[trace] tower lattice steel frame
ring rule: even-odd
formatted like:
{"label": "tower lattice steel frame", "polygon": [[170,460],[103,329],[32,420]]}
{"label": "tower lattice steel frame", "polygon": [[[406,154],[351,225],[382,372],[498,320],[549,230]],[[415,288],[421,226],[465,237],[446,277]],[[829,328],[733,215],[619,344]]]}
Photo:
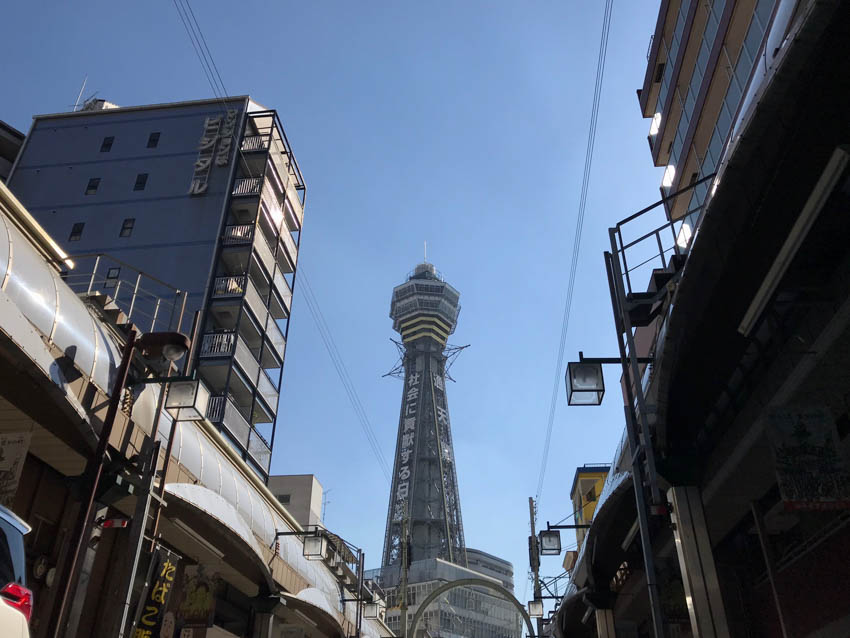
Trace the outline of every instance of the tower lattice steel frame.
{"label": "tower lattice steel frame", "polygon": [[402,520],[408,520],[410,562],[438,558],[466,567],[467,562],[446,392],[446,341],[455,328],[459,311],[459,293],[441,278],[433,266],[427,262],[418,265],[405,283],[394,288],[390,313],[394,329],[400,334],[404,349],[402,359],[404,379],[392,484],[389,501],[383,557],[383,568],[401,564]]}

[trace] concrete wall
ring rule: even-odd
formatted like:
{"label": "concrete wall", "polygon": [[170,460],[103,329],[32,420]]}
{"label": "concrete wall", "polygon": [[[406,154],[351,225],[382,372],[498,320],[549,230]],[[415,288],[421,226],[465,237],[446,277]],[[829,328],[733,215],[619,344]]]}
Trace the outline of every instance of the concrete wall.
{"label": "concrete wall", "polygon": [[310,474],[304,475],[278,475],[269,477],[268,488],[282,503],[294,518],[303,526],[322,525],[321,517],[323,488],[314,475]]}

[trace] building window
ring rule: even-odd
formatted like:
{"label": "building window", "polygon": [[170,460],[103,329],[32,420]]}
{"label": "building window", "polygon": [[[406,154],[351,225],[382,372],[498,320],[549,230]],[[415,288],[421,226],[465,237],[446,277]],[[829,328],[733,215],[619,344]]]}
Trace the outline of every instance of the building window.
{"label": "building window", "polygon": [[108,288],[116,287],[120,272],[120,267],[113,267],[108,269],[104,285],[107,289]]}
{"label": "building window", "polygon": [[98,189],[101,178],[90,178],[87,185],[85,192],[86,195],[91,195],[96,193]]}
{"label": "building window", "polygon": [[80,241],[83,230],[85,224],[82,222],[78,222],[73,225],[69,238],[69,241]]}
{"label": "building window", "polygon": [[283,504],[290,504],[291,494],[280,494],[278,495],[277,496],[278,500]]}
{"label": "building window", "polygon": [[147,148],[157,148],[160,136],[160,132],[152,132],[149,136],[147,143]]}
{"label": "building window", "polygon": [[114,136],[109,136],[104,138],[99,152],[108,152],[111,150],[114,140]]}
{"label": "building window", "polygon": [[123,221],[119,236],[122,237],[127,237],[131,236],[134,226],[135,222],[135,218],[128,218]]}
{"label": "building window", "polygon": [[145,189],[146,184],[148,176],[147,172],[137,175],[136,181],[134,187],[134,191],[140,191]]}

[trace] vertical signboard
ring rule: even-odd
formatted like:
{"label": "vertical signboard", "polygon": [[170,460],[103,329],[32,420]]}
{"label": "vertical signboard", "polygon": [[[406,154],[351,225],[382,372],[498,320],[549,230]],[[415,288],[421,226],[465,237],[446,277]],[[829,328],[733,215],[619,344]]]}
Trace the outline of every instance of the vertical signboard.
{"label": "vertical signboard", "polygon": [[850,468],[839,450],[836,428],[831,415],[825,408],[815,406],[811,407],[793,407],[776,410],[769,415],[768,430],[775,458],[777,478],[781,497],[787,510],[814,510],[850,508]]}
{"label": "vertical signboard", "polygon": [[0,434],[0,505],[11,508],[16,493],[22,470],[27,454],[31,437],[31,432],[12,432]]}
{"label": "vertical signboard", "polygon": [[141,609],[138,622],[134,630],[133,638],[160,638],[165,624],[166,636],[169,629],[173,633],[174,629],[173,616],[169,616],[169,620],[165,619],[169,600],[174,584],[176,571],[179,560],[177,555],[162,547],[157,547],[152,557],[151,579],[140,603]]}

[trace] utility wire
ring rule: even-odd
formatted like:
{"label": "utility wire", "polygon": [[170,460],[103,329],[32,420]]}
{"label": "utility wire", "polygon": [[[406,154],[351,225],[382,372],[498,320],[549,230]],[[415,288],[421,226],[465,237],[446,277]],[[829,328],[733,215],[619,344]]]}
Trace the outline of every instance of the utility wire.
{"label": "utility wire", "polygon": [[598,113],[606,59],[613,0],[606,0],[597,64],[595,84],[582,181],[568,285],[561,330],[559,349],[544,445],[535,500],[539,503],[543,487],[559,390],[565,348],[581,241],[595,141]]}
{"label": "utility wire", "polygon": [[[317,299],[310,286],[302,266],[299,272],[299,281],[304,283],[304,297],[311,314],[315,320],[319,333],[332,361],[379,466],[389,483],[392,480],[388,462],[382,452],[376,436],[331,333]],[[227,110],[225,99],[227,92],[221,76],[200,25],[188,0],[172,0],[192,46],[197,56],[214,96],[221,102],[225,115]],[[234,131],[232,135],[234,145],[242,158],[244,166],[250,170]]]}
{"label": "utility wire", "polygon": [[360,400],[343,359],[338,349],[310,284],[302,267],[299,273],[299,282],[303,283],[304,298],[313,317],[320,335],[348,397],[378,464],[389,483],[391,480],[391,472],[387,461],[382,451],[367,414]]}

